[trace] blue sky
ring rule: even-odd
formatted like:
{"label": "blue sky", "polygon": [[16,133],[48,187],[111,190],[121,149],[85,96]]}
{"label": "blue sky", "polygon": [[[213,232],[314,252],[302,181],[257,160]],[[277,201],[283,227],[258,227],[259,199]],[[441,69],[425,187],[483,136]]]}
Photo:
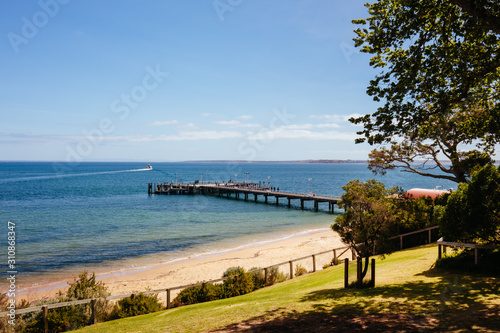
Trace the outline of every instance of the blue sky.
{"label": "blue sky", "polygon": [[365,159],[371,148],[368,144],[354,145],[357,127],[346,121],[350,116],[374,112],[378,106],[365,92],[370,79],[376,74],[368,65],[369,57],[353,49],[353,19],[367,16],[363,2],[353,1],[258,0],[80,1],[73,0],[9,1],[3,0],[0,12],[1,55],[0,74],[0,160],[79,161],[170,161],[233,159],[240,160]]}

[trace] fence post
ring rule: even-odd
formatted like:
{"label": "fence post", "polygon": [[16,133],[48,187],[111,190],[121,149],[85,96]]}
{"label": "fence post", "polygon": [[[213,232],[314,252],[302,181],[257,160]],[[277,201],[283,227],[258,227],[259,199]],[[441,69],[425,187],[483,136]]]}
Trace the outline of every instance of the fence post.
{"label": "fence post", "polygon": [[166,289],[166,308],[169,309],[170,309],[170,303],[171,295],[171,291],[170,289]]}
{"label": "fence post", "polygon": [[476,265],[478,265],[479,260],[478,249],[477,247],[474,247],[475,264]]}
{"label": "fence post", "polygon": [[371,260],[371,275],[372,287],[375,287],[375,260],[373,257]]}
{"label": "fence post", "polygon": [[313,272],[316,272],[316,259],[315,255],[312,255],[313,265]]}
{"label": "fence post", "polygon": [[91,306],[91,313],[90,324],[92,325],[97,323],[97,302],[95,298],[93,299],[92,299],[90,304]]}
{"label": "fence post", "polygon": [[362,257],[358,257],[357,260],[357,283],[359,288],[361,288],[362,284]]}
{"label": "fence post", "polygon": [[356,258],[354,249],[351,247],[352,259],[353,260],[357,259]]}
{"label": "fence post", "polygon": [[333,265],[337,265],[337,253],[335,249],[333,250],[333,254],[334,258],[333,256],[334,261],[332,262],[334,262]]}
{"label": "fence post", "polygon": [[431,232],[433,230],[429,229],[428,234],[428,242],[430,245],[432,241]]}
{"label": "fence post", "polygon": [[438,259],[441,259],[442,255],[442,248],[441,244],[438,244]]}
{"label": "fence post", "polygon": [[49,332],[48,321],[48,306],[43,306],[42,310],[43,312],[44,330],[47,333]]}
{"label": "fence post", "polygon": [[293,277],[293,261],[289,261],[290,271],[290,279],[294,278]]}
{"label": "fence post", "polygon": [[400,236],[400,250],[403,250],[403,236]]}
{"label": "fence post", "polygon": [[268,268],[264,268],[264,278],[265,282],[264,285],[267,286],[268,276]]}
{"label": "fence post", "polygon": [[346,258],[344,260],[344,288],[348,288],[348,281],[349,273],[348,275],[349,264],[349,260],[350,259]]}

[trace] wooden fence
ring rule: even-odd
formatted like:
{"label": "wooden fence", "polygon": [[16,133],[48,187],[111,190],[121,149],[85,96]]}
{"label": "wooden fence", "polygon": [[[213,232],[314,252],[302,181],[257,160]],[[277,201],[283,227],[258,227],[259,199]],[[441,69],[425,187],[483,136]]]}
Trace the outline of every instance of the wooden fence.
{"label": "wooden fence", "polygon": [[[96,323],[96,306],[98,300],[105,300],[109,301],[123,299],[139,293],[129,293],[127,294],[115,295],[102,299],[88,299],[49,304],[14,310],[16,316],[33,312],[42,311],[45,325],[45,332],[48,332],[48,310],[69,306],[91,304],[91,309],[92,313],[91,320],[91,324]],[[325,251],[302,257],[276,264],[270,266],[249,271],[250,273],[264,270],[264,277],[267,284],[268,278],[268,272],[271,268],[285,265],[289,265],[289,278],[293,280],[294,274],[294,270],[293,263],[299,261],[312,258],[312,272],[317,271],[316,256],[332,253],[333,257],[332,262],[336,265],[339,258],[349,250],[351,250],[353,261],[356,257],[354,251],[350,247],[346,246]],[[191,284],[140,292],[143,294],[153,294],[166,293],[166,303],[165,305],[167,309],[171,308],[171,295],[172,291],[185,289],[191,287],[222,282],[230,277],[223,277],[223,278]],[[429,232],[429,244],[431,241],[430,234],[432,230],[438,228],[438,226],[428,228],[392,237],[391,239],[395,239],[400,238],[401,250],[403,245],[403,237],[424,232]],[[12,312],[6,311],[0,313],[0,317],[12,315]]]}
{"label": "wooden fence", "polygon": [[429,244],[432,243],[432,238],[431,236],[432,230],[437,229],[440,227],[438,226],[435,226],[431,227],[403,234],[389,238],[389,240],[400,238],[400,250],[403,250],[403,239],[404,237],[416,234],[425,232],[426,230],[428,233],[428,242]]}
{"label": "wooden fence", "polygon": [[438,259],[441,259],[442,255],[442,253],[446,253],[446,248],[447,246],[454,247],[473,248],[474,249],[475,259],[475,265],[479,265],[479,250],[482,249],[496,249],[500,248],[500,246],[494,245],[486,245],[472,244],[453,242],[449,242],[443,241],[443,238],[441,238],[437,241],[438,247]]}

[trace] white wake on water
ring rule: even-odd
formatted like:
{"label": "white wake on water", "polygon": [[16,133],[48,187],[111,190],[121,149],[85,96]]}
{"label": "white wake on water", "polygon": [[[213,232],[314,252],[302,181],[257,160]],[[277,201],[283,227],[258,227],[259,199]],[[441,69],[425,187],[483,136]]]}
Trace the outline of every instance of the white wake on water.
{"label": "white wake on water", "polygon": [[6,179],[0,179],[0,183],[20,182],[25,181],[31,181],[51,179],[64,178],[72,177],[87,176],[101,175],[114,174],[132,172],[150,171],[153,169],[144,168],[142,169],[133,169],[125,170],[105,171],[98,172],[76,173],[70,173],[72,174],[61,173],[50,175],[42,176],[22,177]]}

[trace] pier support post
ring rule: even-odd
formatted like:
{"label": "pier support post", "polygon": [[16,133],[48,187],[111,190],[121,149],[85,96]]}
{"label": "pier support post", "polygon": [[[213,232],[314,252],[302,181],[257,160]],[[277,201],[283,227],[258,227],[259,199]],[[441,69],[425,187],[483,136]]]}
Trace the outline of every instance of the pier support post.
{"label": "pier support post", "polygon": [[288,198],[288,206],[290,209],[291,205],[291,200],[292,199]]}
{"label": "pier support post", "polygon": [[263,195],[265,196],[265,203],[268,203],[268,195],[267,194]]}
{"label": "pier support post", "polygon": [[258,196],[258,194],[254,193],[254,201],[257,202]]}
{"label": "pier support post", "polygon": [[317,212],[319,209],[319,204],[318,200],[314,200],[314,208]]}
{"label": "pier support post", "polygon": [[280,205],[279,204],[279,197],[277,196],[275,196],[276,200],[276,206]]}
{"label": "pier support post", "polygon": [[304,199],[300,199],[301,201],[301,209],[304,210]]}

